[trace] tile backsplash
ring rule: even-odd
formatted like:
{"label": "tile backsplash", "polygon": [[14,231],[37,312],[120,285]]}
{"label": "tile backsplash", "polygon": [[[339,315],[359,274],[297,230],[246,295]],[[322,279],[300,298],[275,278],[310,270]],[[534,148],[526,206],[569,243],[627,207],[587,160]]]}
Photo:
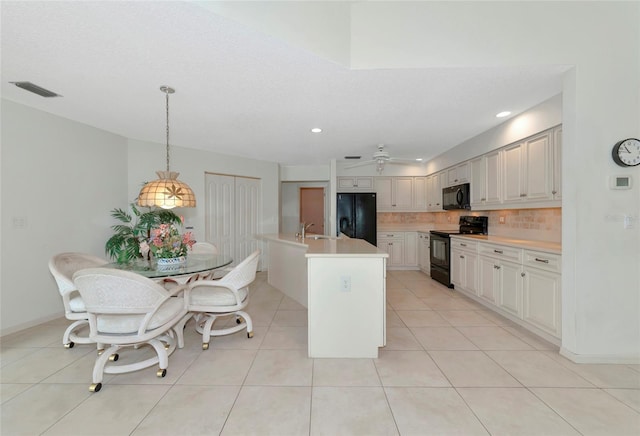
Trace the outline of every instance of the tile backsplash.
{"label": "tile backsplash", "polygon": [[[489,234],[494,236],[554,242],[561,243],[562,208],[544,208],[542,209],[511,209],[473,212],[461,211],[435,212],[408,212],[404,213],[386,212],[377,213],[377,221],[381,224],[414,224],[457,225],[460,215],[489,216]],[[500,223],[502,218],[504,222]]]}

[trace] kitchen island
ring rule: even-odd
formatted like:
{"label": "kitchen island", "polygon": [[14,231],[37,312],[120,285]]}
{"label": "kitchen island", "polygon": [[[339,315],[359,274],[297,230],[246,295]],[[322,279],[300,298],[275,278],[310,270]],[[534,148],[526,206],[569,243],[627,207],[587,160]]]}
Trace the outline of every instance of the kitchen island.
{"label": "kitchen island", "polygon": [[261,236],[267,242],[268,270],[268,282],[308,309],[308,343],[309,357],[320,358],[377,358],[379,347],[386,344],[386,260],[388,254],[363,240],[344,237],[337,238],[309,235],[303,240],[292,235],[274,234]]}

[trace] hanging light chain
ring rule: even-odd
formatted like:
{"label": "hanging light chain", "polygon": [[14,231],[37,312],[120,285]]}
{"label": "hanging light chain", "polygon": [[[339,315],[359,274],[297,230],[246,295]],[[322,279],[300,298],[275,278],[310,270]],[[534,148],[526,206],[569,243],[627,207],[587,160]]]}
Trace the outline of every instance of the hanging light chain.
{"label": "hanging light chain", "polygon": [[167,172],[171,171],[170,170],[170,155],[169,132],[169,94],[176,92],[173,88],[166,86],[160,86],[160,90],[165,93],[166,99],[166,164]]}

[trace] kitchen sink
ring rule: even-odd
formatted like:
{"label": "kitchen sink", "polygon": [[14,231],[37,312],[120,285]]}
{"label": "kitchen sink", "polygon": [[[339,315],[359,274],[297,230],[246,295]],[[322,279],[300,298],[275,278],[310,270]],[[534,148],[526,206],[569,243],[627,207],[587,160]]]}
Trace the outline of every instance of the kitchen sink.
{"label": "kitchen sink", "polygon": [[317,234],[313,234],[311,235],[306,235],[307,240],[308,239],[312,239],[317,240],[321,239],[336,240],[340,238],[336,236],[322,235]]}

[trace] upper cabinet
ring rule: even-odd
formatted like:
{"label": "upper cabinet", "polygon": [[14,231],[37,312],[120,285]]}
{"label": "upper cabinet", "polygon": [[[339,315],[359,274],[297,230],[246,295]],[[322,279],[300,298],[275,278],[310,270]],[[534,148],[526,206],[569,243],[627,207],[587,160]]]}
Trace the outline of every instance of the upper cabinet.
{"label": "upper cabinet", "polygon": [[375,191],[377,194],[377,210],[381,212],[390,211],[426,211],[426,177],[392,177],[380,176],[375,178]]}
{"label": "upper cabinet", "polygon": [[373,177],[369,176],[341,176],[337,178],[337,186],[338,192],[373,192],[374,188]]}
{"label": "upper cabinet", "polygon": [[464,162],[446,170],[447,174],[447,187],[469,182],[469,172],[470,162]]}
{"label": "upper cabinet", "polygon": [[498,150],[473,159],[469,163],[469,168],[471,175],[470,180],[471,197],[470,201],[472,209],[481,209],[487,206],[501,204],[502,200],[501,189],[501,154]]}
{"label": "upper cabinet", "polygon": [[471,210],[486,210],[515,207],[557,207],[561,205],[561,141],[562,127],[558,126],[518,142],[475,158],[469,162],[471,185]]}
{"label": "upper cabinet", "polygon": [[504,148],[503,152],[504,158],[504,177],[503,190],[504,194],[503,203],[517,203],[533,201],[553,200],[552,187],[553,164],[552,159],[552,131],[546,131],[519,143]]}
{"label": "upper cabinet", "polygon": [[443,211],[442,204],[442,188],[446,186],[447,171],[442,171],[426,177],[427,205],[427,211]]}

